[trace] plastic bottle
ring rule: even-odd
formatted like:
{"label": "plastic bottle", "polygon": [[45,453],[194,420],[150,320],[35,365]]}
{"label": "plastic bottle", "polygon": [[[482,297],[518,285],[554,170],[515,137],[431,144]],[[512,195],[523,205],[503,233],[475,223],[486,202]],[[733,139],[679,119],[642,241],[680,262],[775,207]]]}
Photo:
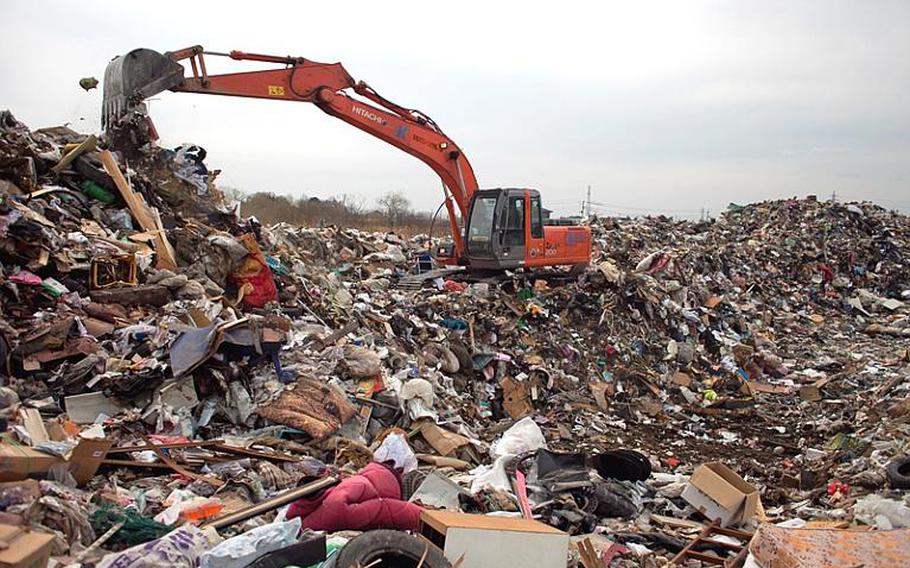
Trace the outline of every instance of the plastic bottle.
{"label": "plastic bottle", "polygon": [[90,197],[106,204],[110,204],[114,203],[116,199],[113,194],[103,187],[89,180],[85,180],[79,186],[86,195]]}

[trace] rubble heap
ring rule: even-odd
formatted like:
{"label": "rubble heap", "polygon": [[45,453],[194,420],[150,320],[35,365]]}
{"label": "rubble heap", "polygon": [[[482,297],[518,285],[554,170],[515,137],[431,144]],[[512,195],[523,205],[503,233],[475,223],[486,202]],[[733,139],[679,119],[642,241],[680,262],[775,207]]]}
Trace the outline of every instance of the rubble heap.
{"label": "rubble heap", "polygon": [[[49,554],[64,564],[142,566],[132,546],[149,542],[157,561],[189,566],[231,560],[242,566],[235,539],[260,539],[259,554],[292,545],[301,526],[275,520],[276,500],[296,486],[352,474],[372,461],[393,462],[403,474],[404,497],[429,509],[525,513],[575,537],[569,562],[593,566],[592,553],[608,566],[658,566],[676,556],[702,528],[694,488],[721,463],[758,497],[729,520],[734,524],[788,521],[792,526],[864,523],[883,529],[908,527],[906,454],[910,416],[910,219],[868,203],[838,204],[807,198],[734,206],[716,220],[696,223],[660,217],[590,220],[595,239],[594,259],[585,274],[515,272],[483,280],[454,269],[417,274],[428,240],[335,227],[261,226],[225,203],[197,147],[166,150],[148,144],[118,158],[95,139],[62,127],[31,131],[6,111],[0,114],[0,345],[5,363],[0,386],[0,524],[27,525],[51,537]],[[195,526],[215,519],[222,534]],[[762,524],[767,539],[788,539]],[[254,504],[265,514],[244,514]]]}

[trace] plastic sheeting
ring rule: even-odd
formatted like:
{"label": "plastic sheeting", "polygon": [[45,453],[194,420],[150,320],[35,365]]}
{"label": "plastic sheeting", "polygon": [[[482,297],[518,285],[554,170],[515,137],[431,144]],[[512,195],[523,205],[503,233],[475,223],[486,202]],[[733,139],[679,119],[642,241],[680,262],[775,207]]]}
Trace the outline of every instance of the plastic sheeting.
{"label": "plastic sheeting", "polygon": [[513,456],[543,448],[547,446],[542,430],[530,416],[518,421],[506,431],[500,439],[494,442],[491,448],[491,455],[497,458],[503,456]]}
{"label": "plastic sheeting", "polygon": [[200,529],[190,524],[186,524],[172,531],[159,539],[135,546],[118,553],[111,554],[104,557],[97,568],[158,568],[162,566],[167,566],[173,568],[195,568],[200,555],[222,541],[214,529]]}
{"label": "plastic sheeting", "polygon": [[297,542],[297,536],[301,527],[301,520],[299,517],[286,522],[273,523],[256,528],[226,540],[205,553],[199,558],[199,568],[243,568],[264,554],[287,547]]}
{"label": "plastic sheeting", "polygon": [[382,443],[374,452],[374,461],[381,462],[391,461],[395,463],[395,466],[402,469],[405,474],[418,468],[418,461],[415,454],[408,444],[404,436],[398,433],[391,433],[383,439]]}

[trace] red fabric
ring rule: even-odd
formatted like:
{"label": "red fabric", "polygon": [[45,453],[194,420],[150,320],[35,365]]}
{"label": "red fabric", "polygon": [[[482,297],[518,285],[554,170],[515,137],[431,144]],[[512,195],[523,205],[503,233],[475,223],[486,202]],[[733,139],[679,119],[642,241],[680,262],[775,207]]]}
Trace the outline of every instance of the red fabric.
{"label": "red fabric", "polygon": [[278,300],[278,292],[271,271],[265,263],[255,256],[249,255],[250,263],[258,265],[258,270],[254,273],[236,273],[230,276],[239,290],[249,283],[249,286],[242,299],[243,305],[248,308],[261,308],[269,302]]}
{"label": "red fabric", "polygon": [[411,503],[401,500],[401,486],[396,474],[384,465],[372,462],[359,472],[314,498],[297,500],[290,507],[286,518],[302,517],[302,528],[327,531],[383,529],[417,530],[421,508]]}
{"label": "red fabric", "polygon": [[818,269],[822,272],[823,276],[823,282],[827,283],[831,282],[834,278],[834,273],[833,269],[830,265],[823,263],[818,263]]}

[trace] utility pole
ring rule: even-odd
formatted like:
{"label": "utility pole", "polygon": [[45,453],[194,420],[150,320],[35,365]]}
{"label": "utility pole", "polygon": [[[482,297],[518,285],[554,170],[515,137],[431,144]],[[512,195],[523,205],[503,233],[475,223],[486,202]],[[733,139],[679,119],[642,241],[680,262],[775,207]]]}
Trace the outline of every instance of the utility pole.
{"label": "utility pole", "polygon": [[587,187],[586,214],[586,217],[590,218],[591,212],[591,187],[589,184]]}

